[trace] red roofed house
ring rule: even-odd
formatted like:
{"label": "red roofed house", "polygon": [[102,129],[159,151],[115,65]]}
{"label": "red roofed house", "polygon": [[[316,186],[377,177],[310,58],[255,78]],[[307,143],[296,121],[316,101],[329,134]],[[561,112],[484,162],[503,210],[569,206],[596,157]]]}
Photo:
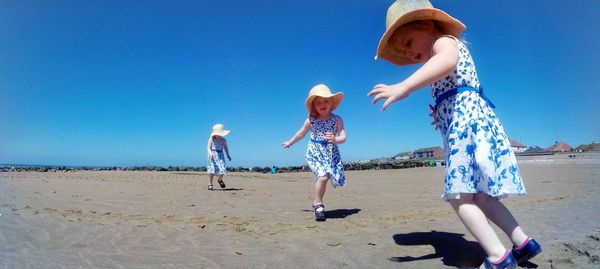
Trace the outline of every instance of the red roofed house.
{"label": "red roofed house", "polygon": [[516,153],[524,152],[527,148],[526,146],[515,140],[511,139],[509,139],[512,151]]}
{"label": "red roofed house", "polygon": [[442,148],[438,146],[436,147],[423,148],[415,150],[412,155],[412,158],[417,159],[433,159],[440,160],[444,158],[444,152]]}
{"label": "red roofed house", "polygon": [[573,148],[569,145],[565,143],[562,141],[556,141],[555,144],[549,147],[544,150],[546,152],[568,152],[573,150]]}

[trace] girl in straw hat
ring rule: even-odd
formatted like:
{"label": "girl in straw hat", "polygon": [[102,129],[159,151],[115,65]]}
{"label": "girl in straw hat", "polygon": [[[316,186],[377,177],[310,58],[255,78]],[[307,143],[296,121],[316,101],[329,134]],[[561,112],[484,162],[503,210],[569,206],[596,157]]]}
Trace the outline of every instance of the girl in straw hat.
{"label": "girl in straw hat", "polygon": [[341,117],[332,113],[339,105],[344,97],[342,92],[332,94],[329,88],[326,85],[320,84],[313,87],[310,91],[305,103],[309,113],[308,117],[304,122],[301,128],[291,139],[281,144],[284,148],[288,148],[304,137],[311,130],[310,139],[306,153],[306,159],[309,166],[316,178],[315,189],[315,196],[313,204],[313,208],[316,220],[321,221],[325,221],[325,214],[323,201],[328,179],[334,187],[341,186],[345,186],[344,168],[341,159],[339,150],[337,145],[344,143],[346,139],[346,135]]}
{"label": "girl in straw hat", "polygon": [[217,180],[221,188],[225,188],[226,186],[222,178],[227,173],[226,166],[225,156],[223,152],[225,152],[229,161],[232,161],[229,153],[226,139],[224,138],[230,131],[224,128],[223,124],[215,124],[212,128],[212,133],[208,140],[207,149],[208,156],[207,172],[209,176],[208,188],[209,192],[213,190],[213,179],[216,174],[218,176]]}
{"label": "girl in straw hat", "polygon": [[[494,106],[484,94],[478,78],[472,58],[465,44],[458,38],[465,27],[461,22],[442,11],[434,8],[427,0],[400,0],[392,4],[388,10],[386,21],[386,30],[378,45],[377,56],[397,65],[424,64],[402,82],[391,85],[377,84],[367,95],[374,96],[373,103],[383,99],[382,111],[392,103],[406,98],[409,94],[427,85],[431,84],[435,106],[430,106],[431,115],[434,119],[434,125],[440,130],[443,137],[446,156],[445,189],[443,198],[449,202],[465,226],[479,242],[487,254],[482,268],[515,268],[517,264],[525,261],[541,252],[541,248],[537,242],[526,235],[511,213],[499,200],[509,194],[521,195],[526,193],[519,171],[514,153],[510,150],[510,143],[500,123],[493,110]],[[512,251],[508,251],[503,245],[489,223],[488,218],[506,233],[514,245]]]}

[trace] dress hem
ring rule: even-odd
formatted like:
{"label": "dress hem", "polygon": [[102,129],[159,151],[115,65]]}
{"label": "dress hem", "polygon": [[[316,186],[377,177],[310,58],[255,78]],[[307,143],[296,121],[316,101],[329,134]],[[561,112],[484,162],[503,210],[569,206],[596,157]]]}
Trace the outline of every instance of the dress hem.
{"label": "dress hem", "polygon": [[334,188],[347,186],[346,185],[345,179],[343,185],[338,183],[339,181],[337,178],[336,180],[332,173],[330,173],[328,172],[323,175],[317,174],[318,173],[313,173],[315,176],[315,181],[316,181],[320,178],[318,177],[323,177],[328,176],[331,184]]}
{"label": "dress hem", "polygon": [[489,196],[498,200],[506,198],[509,198],[509,194],[511,196],[523,196],[528,194],[526,192],[518,193],[502,193],[498,195],[494,196],[484,192],[462,192],[460,193],[443,193],[441,197],[444,201],[449,202],[449,200],[453,200],[460,199],[460,195],[461,193],[470,194],[476,194],[481,193],[488,194]]}

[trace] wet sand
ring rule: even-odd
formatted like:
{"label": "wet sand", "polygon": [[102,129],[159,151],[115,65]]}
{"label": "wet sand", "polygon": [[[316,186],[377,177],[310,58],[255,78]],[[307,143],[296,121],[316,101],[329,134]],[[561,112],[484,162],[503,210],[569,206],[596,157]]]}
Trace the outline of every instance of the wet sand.
{"label": "wet sand", "polygon": [[[462,225],[448,204],[440,199],[443,168],[415,168],[394,170],[347,171],[348,187],[334,189],[329,186],[325,198],[328,221],[320,223],[314,221],[311,209],[313,179],[310,173],[266,174],[252,173],[230,173],[225,178],[227,189],[206,190],[207,181],[205,173],[191,172],[27,172],[0,173],[0,268],[325,268],[460,268],[481,263],[483,251]],[[600,268],[600,162],[582,162],[565,160],[559,163],[545,162],[522,162],[521,169],[529,195],[503,200],[526,231],[543,245],[545,251],[526,265],[530,268]],[[501,236],[505,246],[510,246],[506,236]]]}

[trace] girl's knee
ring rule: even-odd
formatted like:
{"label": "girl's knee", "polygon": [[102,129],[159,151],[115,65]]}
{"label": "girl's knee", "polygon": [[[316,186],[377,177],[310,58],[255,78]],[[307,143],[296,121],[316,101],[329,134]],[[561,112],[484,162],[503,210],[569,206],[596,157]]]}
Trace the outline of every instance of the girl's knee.
{"label": "girl's knee", "polygon": [[323,182],[327,182],[329,180],[329,176],[324,176],[326,177],[320,177],[319,176],[318,181]]}

